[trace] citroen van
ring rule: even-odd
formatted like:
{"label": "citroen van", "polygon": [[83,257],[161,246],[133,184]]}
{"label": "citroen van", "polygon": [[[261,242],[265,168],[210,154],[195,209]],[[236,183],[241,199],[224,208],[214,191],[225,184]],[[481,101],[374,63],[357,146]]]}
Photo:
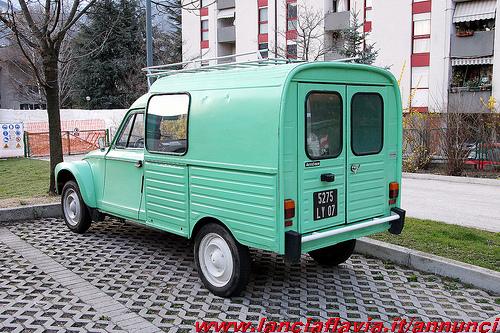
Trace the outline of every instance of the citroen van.
{"label": "citroen van", "polygon": [[402,110],[398,83],[388,71],[370,66],[337,62],[289,63],[260,61],[173,71],[159,70],[152,72],[156,79],[148,94],[138,99],[130,108],[110,145],[88,154],[82,161],[59,164],[56,169],[56,184],[61,197],[65,223],[73,232],[84,233],[96,221],[107,215],[140,223],[153,228],[192,239],[196,267],[203,283],[213,294],[225,297],[236,295],[243,291],[249,278],[251,262],[249,247],[282,254],[288,262],[298,262],[303,254],[308,254],[321,265],[336,266],[346,261],[353,252],[357,238],[384,231],[399,234],[403,228],[405,213],[400,207],[400,195],[402,156]]}

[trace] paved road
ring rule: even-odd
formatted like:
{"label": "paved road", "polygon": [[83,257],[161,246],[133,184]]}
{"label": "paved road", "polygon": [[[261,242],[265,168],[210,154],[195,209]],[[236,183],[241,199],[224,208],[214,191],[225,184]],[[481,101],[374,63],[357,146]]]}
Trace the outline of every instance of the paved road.
{"label": "paved road", "polygon": [[491,185],[458,183],[438,180],[431,180],[403,178],[402,191],[402,207],[407,210],[407,216],[425,219],[429,219],[454,224],[477,228],[495,232],[500,232],[500,186]]}
{"label": "paved road", "polygon": [[192,332],[195,320],[239,320],[256,322],[263,317],[273,320],[303,320],[308,317],[319,320],[336,317],[352,321],[368,320],[390,322],[394,317],[414,318],[427,321],[449,320],[458,321],[484,320],[500,313],[498,298],[476,289],[433,275],[419,272],[378,260],[355,255],[346,263],[335,269],[319,267],[308,256],[304,256],[300,264],[291,266],[284,264],[281,257],[259,251],[253,251],[253,271],[247,291],[241,297],[226,299],[213,296],[201,285],[194,268],[191,246],[188,241],[172,235],[112,220],[94,224],[85,235],[70,233],[59,218],[0,225],[0,332],[134,332]]}

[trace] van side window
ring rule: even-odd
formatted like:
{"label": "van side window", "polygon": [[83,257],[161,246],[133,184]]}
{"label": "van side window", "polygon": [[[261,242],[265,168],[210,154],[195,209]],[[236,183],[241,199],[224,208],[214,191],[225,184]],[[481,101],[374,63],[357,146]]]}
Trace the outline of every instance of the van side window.
{"label": "van side window", "polygon": [[333,92],[313,92],[308,95],[306,102],[306,153],[310,159],[320,159],[333,158],[339,156],[342,150],[342,112],[342,100],[340,94]]}
{"label": "van side window", "polygon": [[156,95],[151,97],[149,101],[146,119],[146,147],[148,151],[152,152],[173,154],[182,155],[187,152],[188,124],[188,114],[190,98],[188,94],[170,94],[168,95]]}
{"label": "van side window", "polygon": [[127,120],[127,122],[115,144],[116,148],[144,148],[144,115],[141,113],[136,113],[130,115]]}
{"label": "van side window", "polygon": [[376,93],[357,93],[352,97],[351,106],[351,146],[353,154],[358,156],[376,154],[382,150],[383,144],[383,100],[380,94]]}

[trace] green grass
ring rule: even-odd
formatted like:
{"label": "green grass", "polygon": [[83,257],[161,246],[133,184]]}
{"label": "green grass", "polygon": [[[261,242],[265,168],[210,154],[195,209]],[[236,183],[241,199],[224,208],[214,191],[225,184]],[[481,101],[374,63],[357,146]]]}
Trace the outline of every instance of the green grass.
{"label": "green grass", "polygon": [[388,233],[384,233],[371,236],[371,238],[448,258],[494,270],[500,272],[500,233],[496,233],[478,230],[476,229],[453,225],[427,220],[422,220],[411,218],[407,218],[405,222],[405,227],[401,235],[392,235]]}
{"label": "green grass", "polygon": [[0,199],[3,199],[19,197],[30,197],[47,195],[49,184],[49,162],[45,161],[21,158],[17,159],[10,159],[0,160],[0,175],[1,179],[0,184]]}

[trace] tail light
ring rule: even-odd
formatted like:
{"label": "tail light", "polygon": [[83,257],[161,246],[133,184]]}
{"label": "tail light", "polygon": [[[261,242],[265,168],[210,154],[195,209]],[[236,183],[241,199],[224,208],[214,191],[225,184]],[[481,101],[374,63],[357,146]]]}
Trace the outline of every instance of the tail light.
{"label": "tail light", "polygon": [[395,204],[397,199],[399,195],[399,183],[395,182],[391,182],[389,185],[389,204]]}
{"label": "tail light", "polygon": [[288,227],[292,226],[293,222],[289,219],[291,219],[295,217],[295,204],[294,200],[290,199],[286,199],[284,202],[284,212],[285,222],[285,226]]}

